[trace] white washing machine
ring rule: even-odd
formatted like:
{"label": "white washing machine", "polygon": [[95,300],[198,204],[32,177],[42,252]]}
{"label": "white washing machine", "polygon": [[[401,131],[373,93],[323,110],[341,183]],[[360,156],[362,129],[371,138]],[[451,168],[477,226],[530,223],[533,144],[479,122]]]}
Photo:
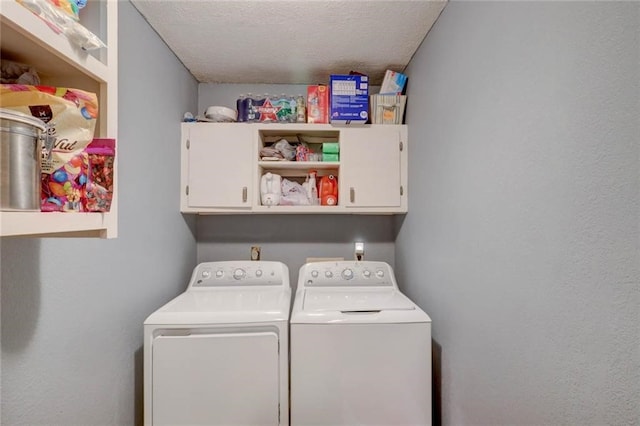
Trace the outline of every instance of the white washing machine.
{"label": "white washing machine", "polygon": [[287,266],[279,262],[261,261],[202,262],[195,268],[186,291],[149,316],[144,323],[144,425],[288,425],[288,324],[291,296]]}
{"label": "white washing machine", "polygon": [[310,262],[300,269],[298,285],[290,322],[291,425],[430,425],[432,420],[431,375],[431,321],[428,315],[399,291],[392,268],[386,263],[367,261]]}

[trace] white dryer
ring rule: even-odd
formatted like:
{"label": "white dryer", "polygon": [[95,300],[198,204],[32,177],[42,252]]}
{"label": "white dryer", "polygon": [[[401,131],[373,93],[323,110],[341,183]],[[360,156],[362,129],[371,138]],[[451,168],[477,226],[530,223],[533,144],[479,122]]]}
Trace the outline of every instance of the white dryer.
{"label": "white dryer", "polygon": [[195,269],[186,291],[149,316],[144,323],[144,424],[148,426],[172,425],[288,425],[288,324],[291,296],[288,267],[280,262],[260,261],[201,262]]}
{"label": "white dryer", "polygon": [[430,425],[432,420],[431,375],[431,321],[428,315],[399,291],[392,268],[385,262],[356,261],[309,263],[301,267],[290,323],[291,425]]}

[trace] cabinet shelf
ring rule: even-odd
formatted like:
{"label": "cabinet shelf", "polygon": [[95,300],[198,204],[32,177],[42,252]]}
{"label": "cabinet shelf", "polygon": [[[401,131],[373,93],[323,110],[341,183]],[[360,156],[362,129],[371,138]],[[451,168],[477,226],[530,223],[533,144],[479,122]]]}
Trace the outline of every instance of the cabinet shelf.
{"label": "cabinet shelf", "polygon": [[281,205],[277,206],[255,206],[251,213],[268,214],[344,214],[360,214],[383,215],[390,215],[400,213],[397,208],[377,208],[373,210],[371,208],[367,209],[361,208],[349,208],[341,205],[335,206],[284,206]]}
{"label": "cabinet shelf", "polygon": [[8,59],[27,64],[37,64],[37,71],[42,76],[63,76],[67,78],[78,77],[84,78],[88,77],[101,82],[107,82],[110,77],[109,67],[94,56],[74,45],[63,34],[57,34],[40,19],[26,8],[15,1],[3,1],[0,3],[1,23],[2,53],[3,59]]}
{"label": "cabinet shelf", "polygon": [[0,218],[0,231],[3,237],[14,236],[75,236],[108,237],[109,222],[114,220],[113,213],[74,213],[52,212],[45,213],[37,212],[2,212]]}
{"label": "cabinet shelf", "polygon": [[[99,116],[95,131],[95,137],[117,139],[117,0],[91,0],[80,13],[81,23],[105,42],[108,48],[87,52],[73,44],[62,34],[57,34],[44,21],[14,0],[0,0],[0,50],[2,59],[27,64],[35,68],[43,85],[81,89],[98,94]],[[6,211],[0,212],[0,237],[11,236],[78,236],[112,238],[117,236],[117,155],[114,167],[114,194],[110,213],[51,213]]]}
{"label": "cabinet shelf", "polygon": [[264,169],[275,170],[327,170],[339,168],[340,162],[327,162],[305,161],[259,161],[257,165]]}

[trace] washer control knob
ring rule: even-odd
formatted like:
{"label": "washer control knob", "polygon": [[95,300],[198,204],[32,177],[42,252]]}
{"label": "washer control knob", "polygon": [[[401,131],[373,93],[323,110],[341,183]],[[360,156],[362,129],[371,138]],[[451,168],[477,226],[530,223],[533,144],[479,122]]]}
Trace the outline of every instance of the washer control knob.
{"label": "washer control knob", "polygon": [[328,279],[329,278],[333,277],[333,273],[329,270],[328,269],[325,273],[325,275]]}
{"label": "washer control knob", "polygon": [[313,270],[311,271],[311,275],[313,278],[317,278],[319,274],[317,270]]}
{"label": "washer control knob", "polygon": [[209,270],[203,270],[201,276],[202,274],[202,278],[206,278],[205,279],[210,277],[211,275],[211,271]]}
{"label": "washer control knob", "polygon": [[354,275],[352,270],[348,268],[342,271],[342,275],[341,273],[343,279],[348,280],[352,279]]}
{"label": "washer control knob", "polygon": [[383,270],[380,270],[376,271],[376,276],[379,278],[383,278],[384,276],[385,275]]}
{"label": "washer control knob", "polygon": [[368,270],[364,270],[363,272],[363,276],[366,278],[370,278],[371,274],[372,273]]}
{"label": "washer control knob", "polygon": [[244,270],[240,268],[238,268],[234,270],[233,275],[234,279],[239,280],[245,277],[245,273],[246,274]]}
{"label": "washer control knob", "polygon": [[224,274],[225,273],[221,270],[217,270],[215,274],[216,278],[222,278]]}
{"label": "washer control knob", "polygon": [[264,274],[263,273],[261,269],[256,270],[256,274],[255,272],[256,277],[260,277]]}

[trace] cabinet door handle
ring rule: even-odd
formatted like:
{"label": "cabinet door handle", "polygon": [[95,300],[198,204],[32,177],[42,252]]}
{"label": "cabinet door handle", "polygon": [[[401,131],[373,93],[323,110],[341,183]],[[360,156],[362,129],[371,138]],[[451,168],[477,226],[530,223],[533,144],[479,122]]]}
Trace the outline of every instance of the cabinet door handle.
{"label": "cabinet door handle", "polygon": [[355,202],[355,191],[353,187],[350,187],[350,202],[353,203]]}
{"label": "cabinet door handle", "polygon": [[245,185],[242,190],[242,200],[243,202],[247,202],[247,188]]}

